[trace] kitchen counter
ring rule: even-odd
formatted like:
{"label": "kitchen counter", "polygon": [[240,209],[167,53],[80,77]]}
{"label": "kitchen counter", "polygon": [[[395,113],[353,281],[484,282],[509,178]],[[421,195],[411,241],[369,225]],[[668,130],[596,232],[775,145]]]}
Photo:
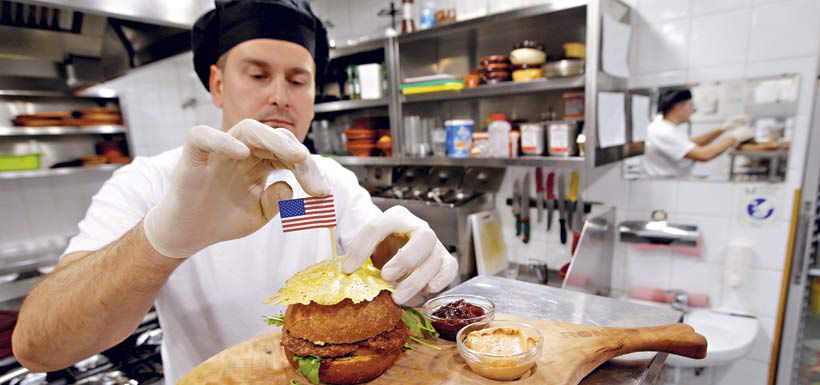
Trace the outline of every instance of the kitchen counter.
{"label": "kitchen counter", "polygon": [[[496,303],[496,311],[500,313],[566,322],[602,326],[625,327],[646,327],[679,322],[683,314],[670,308],[664,309],[637,304],[530,283],[492,276],[480,276],[471,279],[446,292],[446,294],[469,294],[482,296]],[[667,353],[656,353],[644,359],[612,360],[599,367],[582,381],[581,385],[643,385],[654,384],[660,375],[663,364],[667,357]]]}

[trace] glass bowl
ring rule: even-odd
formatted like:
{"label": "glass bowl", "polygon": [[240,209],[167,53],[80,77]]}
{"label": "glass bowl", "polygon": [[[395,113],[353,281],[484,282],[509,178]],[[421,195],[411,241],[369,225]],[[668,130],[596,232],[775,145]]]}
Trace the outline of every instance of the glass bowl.
{"label": "glass bowl", "polygon": [[[474,372],[486,378],[501,381],[509,381],[519,379],[533,368],[543,348],[543,337],[540,331],[528,324],[520,322],[510,321],[494,320],[472,324],[460,330],[457,334],[456,340],[458,352]],[[511,328],[519,330],[524,337],[536,339],[536,343],[533,347],[520,353],[514,354],[488,353],[470,348],[465,345],[465,341],[471,332],[496,328]]]}
{"label": "glass bowl", "polygon": [[[494,320],[495,306],[489,299],[480,296],[468,295],[444,295],[428,300],[422,307],[423,314],[429,319],[441,338],[451,341],[455,341],[459,330],[468,325],[480,322]],[[464,300],[464,302],[477,306],[483,309],[485,315],[474,317],[457,319],[453,318],[444,318],[433,315],[439,308],[459,300]]]}

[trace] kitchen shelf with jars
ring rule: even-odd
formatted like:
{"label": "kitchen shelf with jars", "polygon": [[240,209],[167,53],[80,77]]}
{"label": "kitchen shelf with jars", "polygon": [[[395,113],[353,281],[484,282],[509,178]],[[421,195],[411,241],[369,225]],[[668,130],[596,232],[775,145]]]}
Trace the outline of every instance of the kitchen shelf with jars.
{"label": "kitchen shelf with jars", "polygon": [[[403,31],[397,36],[332,50],[331,74],[321,84],[311,136],[318,152],[335,157],[340,163],[351,166],[379,165],[494,167],[523,166],[583,169],[610,163],[641,152],[640,142],[600,149],[597,132],[597,96],[599,92],[627,92],[626,79],[607,75],[601,69],[602,22],[605,16],[627,24],[631,13],[629,7],[617,0],[570,0],[519,9],[461,21],[449,16],[453,10],[434,10],[435,19],[423,18],[424,28],[407,19],[402,23]],[[380,66],[382,77],[376,75],[376,65]],[[426,15],[432,11],[422,8],[421,14]],[[375,90],[379,80],[382,84],[381,90]]]}
{"label": "kitchen shelf with jars", "polygon": [[131,161],[128,140],[128,131],[119,108],[119,99],[114,95],[103,95],[97,94],[80,96],[67,93],[21,90],[0,90],[0,180],[49,177],[92,172],[110,173],[119,167]]}

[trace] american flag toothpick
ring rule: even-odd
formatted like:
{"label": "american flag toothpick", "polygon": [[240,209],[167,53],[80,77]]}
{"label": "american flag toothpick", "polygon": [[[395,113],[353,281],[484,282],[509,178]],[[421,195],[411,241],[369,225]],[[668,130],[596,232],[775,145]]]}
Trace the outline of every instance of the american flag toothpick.
{"label": "american flag toothpick", "polygon": [[282,224],[283,232],[288,232],[320,228],[336,227],[336,219],[333,195],[321,197],[311,197],[280,201],[279,206]]}

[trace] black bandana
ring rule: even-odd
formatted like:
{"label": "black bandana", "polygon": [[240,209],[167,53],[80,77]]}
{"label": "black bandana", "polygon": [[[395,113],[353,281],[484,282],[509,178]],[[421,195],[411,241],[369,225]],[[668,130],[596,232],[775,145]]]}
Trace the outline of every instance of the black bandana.
{"label": "black bandana", "polygon": [[327,33],[321,21],[312,10],[307,0],[215,0],[216,8],[206,13],[197,20],[192,31],[192,43],[194,68],[204,86],[209,89],[210,66],[216,63],[220,56],[242,42],[253,39],[264,38],[288,41],[305,47],[314,58],[317,78],[324,73],[329,59],[329,53]]}
{"label": "black bandana", "polygon": [[661,92],[658,102],[658,112],[664,114],[670,111],[676,104],[692,99],[692,93],[687,89],[668,89]]}

